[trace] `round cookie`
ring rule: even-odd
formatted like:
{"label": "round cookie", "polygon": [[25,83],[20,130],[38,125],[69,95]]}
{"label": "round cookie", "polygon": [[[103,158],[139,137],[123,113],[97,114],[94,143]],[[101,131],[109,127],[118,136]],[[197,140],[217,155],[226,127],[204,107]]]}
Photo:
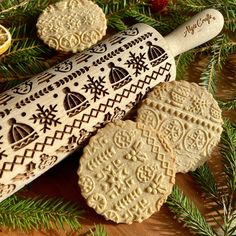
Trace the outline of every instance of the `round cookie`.
{"label": "round cookie", "polygon": [[79,180],[79,184],[82,194],[87,201],[87,204],[91,207],[98,213],[104,216],[107,220],[111,220],[117,223],[125,223],[140,222],[151,216],[154,212],[158,211],[170,193],[175,180],[175,161],[173,157],[171,149],[165,141],[154,132],[150,132],[144,125],[129,121],[122,121],[120,120],[113,123],[109,123],[103,128],[98,130],[97,134],[90,139],[89,143],[84,149],[84,153],[80,160],[80,166],[78,170]]}
{"label": "round cookie", "polygon": [[48,6],[39,17],[36,25],[37,29],[38,35],[48,46],[60,51],[69,52],[76,52],[81,51],[93,45],[105,35],[107,26],[107,21],[104,13],[100,7],[91,1],[87,0],[63,0],[56,3]]}
{"label": "round cookie", "polygon": [[151,91],[143,102],[137,113],[137,122],[140,122],[153,129],[154,129],[164,137],[171,146],[176,157],[176,171],[186,173],[184,172],[193,171],[207,160],[215,146],[216,146],[220,139],[223,121],[221,115],[221,111],[217,103],[211,94],[203,87],[198,86],[197,84],[184,81],[171,81],[173,82],[163,83],[158,85]]}

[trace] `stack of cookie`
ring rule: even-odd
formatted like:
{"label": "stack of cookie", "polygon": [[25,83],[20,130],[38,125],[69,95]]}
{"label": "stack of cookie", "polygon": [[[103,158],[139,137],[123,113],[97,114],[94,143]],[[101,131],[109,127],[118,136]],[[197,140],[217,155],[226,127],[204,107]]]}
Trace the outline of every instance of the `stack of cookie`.
{"label": "stack of cookie", "polygon": [[173,81],[157,85],[147,96],[138,110],[136,122],[128,120],[111,123],[99,130],[95,136],[91,138],[88,146],[84,148],[84,153],[80,160],[80,166],[78,171],[81,193],[86,198],[88,205],[107,219],[119,223],[141,222],[151,216],[154,212],[158,211],[169,195],[175,182],[175,176],[177,172],[186,172],[194,170],[205,162],[219,141],[222,130],[222,122],[221,111],[217,103],[208,91],[196,84],[183,81]]}

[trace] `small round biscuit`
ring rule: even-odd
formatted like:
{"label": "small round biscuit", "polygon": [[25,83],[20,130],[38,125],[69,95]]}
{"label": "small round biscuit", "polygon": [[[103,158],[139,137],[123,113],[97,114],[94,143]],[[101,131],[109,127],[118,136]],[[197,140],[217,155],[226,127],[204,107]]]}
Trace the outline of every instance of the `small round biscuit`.
{"label": "small round biscuit", "polygon": [[76,52],[81,51],[93,45],[105,35],[107,26],[107,21],[104,13],[100,7],[91,1],[87,0],[64,0],[48,6],[39,17],[36,25],[38,35],[48,46],[60,51],[69,52]]}
{"label": "small round biscuit", "polygon": [[154,132],[150,132],[144,125],[129,121],[120,121],[122,120],[107,124],[104,128],[100,129],[96,135],[90,139],[88,146],[85,147],[83,155],[80,160],[80,166],[78,170],[79,180],[79,184],[82,194],[87,201],[87,204],[91,207],[98,213],[104,216],[107,220],[111,220],[117,223],[125,223],[140,222],[151,216],[154,212],[158,211],[170,193],[175,180],[175,161],[171,149],[165,141]]}
{"label": "small round biscuit", "polygon": [[155,130],[164,137],[171,146],[176,157],[176,171],[186,173],[184,172],[193,171],[206,162],[212,151],[219,141],[221,134],[223,121],[221,115],[221,111],[217,103],[211,94],[204,88],[194,83],[190,83],[186,81],[171,81],[173,82],[164,83],[157,85],[147,96],[138,110],[137,121],[142,123]]}

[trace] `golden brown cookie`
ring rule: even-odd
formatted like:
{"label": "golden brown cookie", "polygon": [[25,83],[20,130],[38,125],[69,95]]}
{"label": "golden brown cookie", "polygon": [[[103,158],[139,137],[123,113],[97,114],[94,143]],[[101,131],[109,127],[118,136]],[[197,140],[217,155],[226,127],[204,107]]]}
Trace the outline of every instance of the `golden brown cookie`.
{"label": "golden brown cookie", "polygon": [[155,87],[153,91],[148,94],[147,99],[144,100],[139,110],[138,109],[137,121],[142,123],[151,128],[154,129],[166,139],[171,146],[176,157],[176,172],[186,172],[194,170],[205,162],[210,155],[213,149],[217,144],[219,142],[223,123],[221,115],[221,111],[217,103],[213,97],[205,88],[201,87],[194,83],[190,83],[186,81],[171,81],[173,82],[163,83]]}
{"label": "golden brown cookie", "polygon": [[106,24],[107,22],[104,14],[101,8],[97,5],[91,1],[87,0],[63,0],[47,7],[39,17],[37,23],[38,35],[48,46],[53,48],[57,50],[68,52],[76,52],[81,51],[93,45],[105,35],[107,26]]}
{"label": "golden brown cookie", "polygon": [[83,155],[80,160],[80,166],[78,170],[79,180],[79,184],[82,194],[87,201],[88,205],[93,208],[98,213],[104,216],[107,220],[111,220],[117,223],[125,223],[140,222],[151,216],[154,212],[158,211],[170,193],[175,179],[175,162],[170,148],[166,142],[157,134],[148,130],[143,124],[139,124],[132,121],[115,121],[117,122],[107,124],[104,128],[100,129],[96,135],[90,139],[88,146],[85,147]]}

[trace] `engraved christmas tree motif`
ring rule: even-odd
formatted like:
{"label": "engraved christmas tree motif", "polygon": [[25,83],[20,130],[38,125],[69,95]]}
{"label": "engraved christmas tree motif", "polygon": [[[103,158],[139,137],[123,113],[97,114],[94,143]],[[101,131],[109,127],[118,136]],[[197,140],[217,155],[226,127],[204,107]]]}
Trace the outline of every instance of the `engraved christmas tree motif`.
{"label": "engraved christmas tree motif", "polygon": [[12,149],[16,151],[26,146],[30,143],[37,139],[39,137],[32,127],[23,123],[17,123],[15,119],[13,118],[11,118],[8,122],[11,127],[9,132],[8,134],[8,138],[9,142],[11,145]]}
{"label": "engraved christmas tree motif", "polygon": [[[0,160],[3,160],[1,159],[8,156],[5,154],[5,150],[1,150],[1,146],[0,148]],[[4,144],[3,143],[2,141],[1,143],[1,140],[3,136],[0,136],[0,145]]]}
{"label": "engraved christmas tree motif", "polygon": [[145,64],[145,58],[146,60],[145,53],[139,53],[139,55],[134,54],[136,53],[129,52],[130,56],[128,57],[132,59],[126,61],[125,65],[129,65],[128,66],[129,69],[130,67],[136,71],[133,73],[136,77],[147,70],[149,70],[148,65],[149,64]]}
{"label": "engraved christmas tree motif", "polygon": [[151,44],[153,43],[149,41],[146,43],[149,48],[148,51],[148,57],[151,63],[151,64],[153,67],[158,65],[164,61],[168,58],[168,56],[164,49],[162,47],[155,45]]}
{"label": "engraved christmas tree motif", "polygon": [[52,129],[49,127],[53,126],[55,127],[59,124],[61,124],[62,123],[58,120],[61,118],[56,118],[56,117],[55,113],[57,112],[56,107],[57,105],[52,106],[51,104],[49,107],[50,108],[45,108],[44,104],[42,107],[40,104],[37,104],[37,107],[36,112],[38,112],[37,114],[33,114],[33,116],[29,119],[34,121],[34,123],[39,122],[40,125],[43,125],[43,128],[40,129],[45,133],[47,132],[45,131]]}
{"label": "engraved christmas tree motif", "polygon": [[104,117],[103,122],[99,122],[93,127],[96,129],[103,127],[104,125],[110,122],[114,122],[113,121],[122,119],[125,115],[125,110],[121,110],[119,107],[115,107],[113,111],[114,112],[109,112],[104,115]]}
{"label": "engraved christmas tree motif", "polygon": [[66,95],[64,99],[64,107],[67,112],[67,114],[70,118],[71,117],[79,113],[91,105],[89,103],[84,96],[79,93],[75,92],[71,92],[69,88],[67,87],[63,89],[63,91]]}
{"label": "engraved christmas tree motif", "polygon": [[84,129],[80,129],[79,133],[78,131],[78,136],[73,135],[68,138],[68,140],[67,145],[63,146],[62,146],[56,150],[56,152],[61,153],[66,153],[74,151],[79,145],[89,137],[90,137],[92,133]]}
{"label": "engraved christmas tree motif", "polygon": [[111,69],[109,75],[109,79],[111,83],[114,90],[116,90],[122,87],[131,81],[132,79],[128,72],[128,71],[123,68],[117,66],[116,67],[114,63],[110,62],[108,65]]}
{"label": "engraved christmas tree motif", "polygon": [[35,163],[31,161],[30,163],[26,165],[26,172],[24,173],[17,174],[13,179],[12,177],[12,181],[17,182],[17,181],[21,181],[25,180],[30,179],[30,178],[35,176],[34,171],[36,169],[36,165]]}
{"label": "engraved christmas tree motif", "polygon": [[109,90],[104,86],[105,82],[105,76],[101,77],[100,75],[97,80],[93,79],[95,78],[88,75],[88,81],[87,79],[88,84],[85,85],[81,88],[84,89],[86,93],[89,92],[94,95],[92,98],[95,103],[101,96],[105,97],[103,96],[110,94],[106,91]]}

